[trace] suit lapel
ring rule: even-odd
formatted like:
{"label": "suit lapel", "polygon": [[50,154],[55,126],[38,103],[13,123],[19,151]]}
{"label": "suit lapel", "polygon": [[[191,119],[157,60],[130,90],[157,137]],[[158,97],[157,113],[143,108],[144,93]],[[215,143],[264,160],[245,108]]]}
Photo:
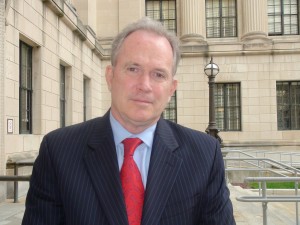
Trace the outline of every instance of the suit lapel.
{"label": "suit lapel", "polygon": [[120,225],[128,225],[125,204],[123,199],[123,195],[119,175],[119,170],[117,160],[115,145],[113,140],[113,136],[111,127],[109,121],[109,112],[104,117],[104,118],[97,121],[97,124],[95,124],[95,132],[93,132],[88,144],[89,148],[86,152],[84,159],[87,169],[94,187],[105,212],[107,218],[111,224]]}
{"label": "suit lapel", "polygon": [[157,125],[156,133],[155,136],[151,155],[150,166],[148,174],[143,213],[142,225],[158,225],[163,211],[165,207],[175,181],[183,159],[178,158],[173,152],[178,148],[178,144],[175,139],[173,135],[172,131],[165,121],[160,120]]}

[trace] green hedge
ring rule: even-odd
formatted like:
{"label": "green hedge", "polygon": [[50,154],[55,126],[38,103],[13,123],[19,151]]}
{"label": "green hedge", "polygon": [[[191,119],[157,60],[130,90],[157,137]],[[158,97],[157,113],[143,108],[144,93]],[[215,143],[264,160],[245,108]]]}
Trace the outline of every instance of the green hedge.
{"label": "green hedge", "polygon": [[[270,189],[294,189],[295,187],[295,183],[293,182],[267,182],[267,188]],[[259,184],[255,182],[251,183],[249,183],[250,188],[257,189],[259,188]],[[298,184],[298,188],[300,188],[300,184]]]}

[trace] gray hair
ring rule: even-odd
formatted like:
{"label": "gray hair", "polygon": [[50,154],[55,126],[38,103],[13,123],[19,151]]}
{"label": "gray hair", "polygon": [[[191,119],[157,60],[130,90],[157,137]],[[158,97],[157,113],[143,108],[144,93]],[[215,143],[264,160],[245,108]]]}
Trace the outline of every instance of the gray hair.
{"label": "gray hair", "polygon": [[131,24],[130,24],[126,27],[117,35],[113,41],[112,45],[111,54],[111,62],[112,66],[115,66],[119,52],[119,51],[125,40],[130,34],[136,31],[141,30],[149,31],[158,35],[166,38],[170,44],[172,48],[173,52],[173,66],[172,71],[175,76],[180,59],[180,57],[179,42],[175,34],[170,32],[164,28],[164,26],[158,21],[156,21],[147,17],[145,17]]}

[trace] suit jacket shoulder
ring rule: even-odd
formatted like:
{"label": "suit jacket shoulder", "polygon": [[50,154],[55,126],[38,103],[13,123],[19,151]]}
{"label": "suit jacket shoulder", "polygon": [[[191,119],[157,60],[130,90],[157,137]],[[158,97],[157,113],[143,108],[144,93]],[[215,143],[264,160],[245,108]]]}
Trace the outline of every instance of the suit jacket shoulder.
{"label": "suit jacket shoulder", "polygon": [[[203,132],[196,130],[165,120],[160,120],[158,124],[157,135],[161,136],[165,140],[169,140],[169,142],[176,142],[181,151],[189,151],[194,154],[198,155],[197,154],[214,157],[217,152],[220,151],[220,147],[219,143],[217,139]],[[183,152],[180,153],[184,154]]]}

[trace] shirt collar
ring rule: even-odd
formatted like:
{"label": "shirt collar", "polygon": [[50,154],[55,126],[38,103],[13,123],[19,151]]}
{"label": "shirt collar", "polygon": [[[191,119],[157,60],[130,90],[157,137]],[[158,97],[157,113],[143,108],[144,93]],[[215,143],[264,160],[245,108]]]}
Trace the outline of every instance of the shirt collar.
{"label": "shirt collar", "polygon": [[153,138],[154,138],[154,134],[157,124],[158,123],[156,123],[148,128],[142,132],[138,134],[133,134],[127,131],[113,116],[111,112],[110,113],[110,121],[113,133],[114,139],[116,146],[117,146],[126,138],[130,138],[137,137],[141,139],[149,148],[152,148]]}

